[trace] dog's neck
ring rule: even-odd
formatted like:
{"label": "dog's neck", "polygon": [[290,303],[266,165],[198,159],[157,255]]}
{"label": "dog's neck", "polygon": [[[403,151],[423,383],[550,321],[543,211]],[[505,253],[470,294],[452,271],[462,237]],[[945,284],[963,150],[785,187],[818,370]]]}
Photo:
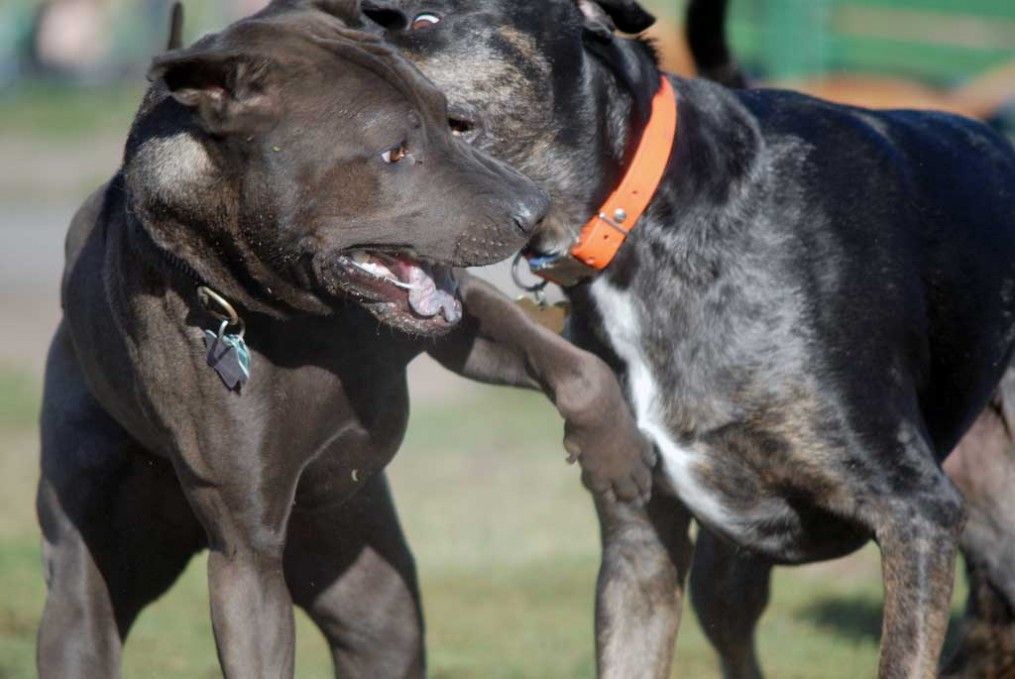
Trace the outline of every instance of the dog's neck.
{"label": "dog's neck", "polygon": [[535,251],[560,254],[569,250],[580,228],[599,207],[623,176],[650,116],[652,98],[658,88],[660,71],[651,46],[636,40],[616,38],[607,42],[588,37],[586,45],[582,92],[586,101],[595,102],[591,115],[583,116],[578,112],[568,112],[568,119],[560,124],[560,135],[585,140],[570,156],[567,169],[554,166],[549,177],[537,177],[538,171],[531,174],[549,188],[554,198],[553,212],[530,243]]}
{"label": "dog's neck", "polygon": [[[623,172],[634,151],[641,133],[649,122],[653,97],[658,89],[660,74],[657,58],[649,44],[633,39],[616,38],[608,43],[587,42],[586,53],[596,92],[603,96],[606,125],[602,131],[602,143],[612,163],[611,172],[619,177]],[[596,189],[604,194],[612,190],[616,177]]]}

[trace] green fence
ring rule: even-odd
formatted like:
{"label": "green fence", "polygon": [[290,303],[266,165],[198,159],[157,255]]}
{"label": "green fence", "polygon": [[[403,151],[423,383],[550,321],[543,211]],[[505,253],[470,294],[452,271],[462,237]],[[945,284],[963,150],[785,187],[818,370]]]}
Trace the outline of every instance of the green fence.
{"label": "green fence", "polygon": [[[1015,0],[731,0],[730,32],[737,56],[752,70],[772,79],[788,79],[832,71],[860,71],[906,75],[945,85],[969,77],[999,63],[1015,59]],[[164,42],[169,0],[108,0],[102,4],[111,47],[106,61],[116,64],[145,62]],[[39,0],[0,0],[0,82],[15,75],[14,66]],[[187,10],[187,32],[189,39],[222,26],[246,4],[241,0],[183,0]],[[683,0],[642,0],[658,15],[678,21],[682,12]]]}
{"label": "green fence", "polygon": [[947,83],[959,80],[1015,58],[1015,0],[732,0],[730,31],[735,50],[743,63],[773,79],[788,79],[832,71],[859,71],[908,75],[934,82]]}

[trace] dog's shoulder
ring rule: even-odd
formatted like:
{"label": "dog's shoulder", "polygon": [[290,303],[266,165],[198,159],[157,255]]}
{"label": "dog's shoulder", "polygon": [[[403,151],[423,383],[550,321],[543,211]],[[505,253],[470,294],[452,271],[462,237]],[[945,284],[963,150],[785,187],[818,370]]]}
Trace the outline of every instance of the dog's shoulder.
{"label": "dog's shoulder", "polygon": [[85,244],[103,217],[111,188],[116,180],[110,180],[97,189],[89,196],[85,200],[72,217],[65,239],[64,247],[65,263],[65,268],[72,268]]}
{"label": "dog's shoulder", "polygon": [[63,279],[64,287],[72,274],[81,263],[82,256],[90,242],[102,237],[110,220],[115,220],[122,212],[122,175],[117,174],[87,197],[72,217],[65,237],[64,254],[65,259]]}

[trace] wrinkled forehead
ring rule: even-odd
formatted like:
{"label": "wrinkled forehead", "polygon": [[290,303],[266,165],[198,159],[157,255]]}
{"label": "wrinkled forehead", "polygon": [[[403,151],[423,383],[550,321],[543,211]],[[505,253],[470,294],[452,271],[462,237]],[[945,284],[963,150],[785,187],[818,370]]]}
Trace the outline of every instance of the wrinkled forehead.
{"label": "wrinkled forehead", "polygon": [[395,90],[425,117],[446,121],[446,104],[443,94],[396,50],[372,34],[350,28],[337,18],[321,11],[298,9],[281,11],[273,10],[235,24],[217,37],[222,49],[257,53],[282,68],[305,73],[315,72],[325,76],[336,73],[372,78]]}

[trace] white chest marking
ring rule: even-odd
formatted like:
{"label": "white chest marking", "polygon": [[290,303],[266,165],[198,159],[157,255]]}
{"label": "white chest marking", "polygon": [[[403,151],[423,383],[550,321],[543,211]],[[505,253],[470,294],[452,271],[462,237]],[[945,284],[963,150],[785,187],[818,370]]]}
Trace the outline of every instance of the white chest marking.
{"label": "white chest marking", "polygon": [[665,421],[658,386],[641,348],[641,332],[638,311],[630,294],[616,289],[602,277],[592,283],[591,292],[604,320],[604,325],[613,349],[626,365],[628,373],[628,395],[639,427],[655,444],[659,451],[665,472],[678,496],[699,518],[713,525],[729,528],[735,520],[711,490],[700,483],[695,465],[702,455],[675,442]]}

